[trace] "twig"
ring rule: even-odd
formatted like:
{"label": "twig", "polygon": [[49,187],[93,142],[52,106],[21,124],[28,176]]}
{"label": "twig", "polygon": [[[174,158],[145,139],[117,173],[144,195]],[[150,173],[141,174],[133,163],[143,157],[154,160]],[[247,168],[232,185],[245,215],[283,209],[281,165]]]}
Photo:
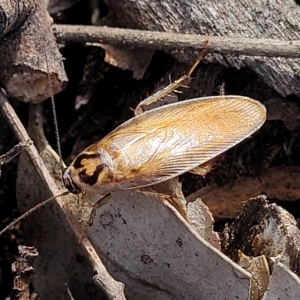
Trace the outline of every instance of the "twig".
{"label": "twig", "polygon": [[[102,263],[100,257],[94,253],[94,255],[89,255],[88,257],[91,263],[98,273],[96,283],[103,288],[106,287],[110,287],[106,292],[108,299],[113,300],[122,300],[126,299],[124,295],[124,284],[113,279],[107,271],[105,267]],[[24,142],[30,140],[27,132],[15,112],[13,108],[8,101],[1,89],[0,90],[0,111],[6,119],[20,142]],[[37,171],[47,186],[52,196],[60,194],[60,191],[48,171],[37,150],[34,145],[30,145],[24,149],[32,161]],[[63,200],[58,197],[57,196],[56,201],[62,210],[74,233],[78,239],[81,239],[84,234],[79,225],[74,223],[74,221],[71,217],[69,210],[65,206]],[[87,253],[91,253],[91,242],[81,243],[81,244]]]}
{"label": "twig", "polygon": [[267,39],[258,39],[238,38],[226,37],[208,36],[193,34],[185,34],[165,32],[159,32],[128,29],[90,26],[54,25],[52,27],[58,43],[78,42],[85,43],[85,42],[142,47],[157,50],[175,50],[179,51],[186,48],[202,49],[205,45],[205,41],[208,40],[207,52],[212,53],[216,53],[238,55],[258,56],[279,57],[288,57],[292,58],[300,57],[300,40],[291,41],[287,41]]}
{"label": "twig", "polygon": [[89,255],[87,256],[92,258],[92,259],[98,263],[93,265],[95,272],[94,278],[93,278],[96,283],[101,286],[103,290],[109,298],[109,299],[114,300],[126,300],[124,293],[124,284],[119,282],[112,282],[111,277],[103,264],[94,248],[89,239],[85,238],[80,242],[84,245],[84,249],[88,250]]}
{"label": "twig", "polygon": [[23,142],[21,142],[16,145],[6,153],[2,155],[0,155],[0,179],[1,177],[1,166],[6,164],[8,163],[14,158],[26,147],[32,144],[32,142],[30,139],[29,141]]}

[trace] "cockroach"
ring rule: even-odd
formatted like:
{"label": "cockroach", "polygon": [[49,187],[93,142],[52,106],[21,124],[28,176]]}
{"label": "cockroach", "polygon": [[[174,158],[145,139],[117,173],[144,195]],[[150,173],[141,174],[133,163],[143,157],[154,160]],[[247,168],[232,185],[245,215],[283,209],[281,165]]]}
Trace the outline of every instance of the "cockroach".
{"label": "cockroach", "polygon": [[105,193],[120,189],[135,189],[154,185],[168,180],[198,167],[242,141],[261,127],[266,118],[266,111],[264,106],[259,102],[249,98],[240,96],[216,96],[212,97],[197,98],[167,105],[145,112],[123,123],[100,141],[88,147],[76,157],[68,168],[64,171],[63,180],[65,187],[72,193],[78,194],[85,190],[92,193]]}

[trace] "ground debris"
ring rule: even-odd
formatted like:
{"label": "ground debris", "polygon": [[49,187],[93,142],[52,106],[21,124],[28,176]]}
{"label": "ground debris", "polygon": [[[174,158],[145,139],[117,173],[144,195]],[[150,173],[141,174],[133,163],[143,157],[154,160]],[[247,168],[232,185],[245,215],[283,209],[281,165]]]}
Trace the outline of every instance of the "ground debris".
{"label": "ground debris", "polygon": [[[296,221],[291,214],[281,207],[275,204],[270,204],[265,196],[259,196],[248,200],[241,213],[231,225],[226,229],[226,238],[223,242],[223,249],[226,254],[236,262],[240,261],[241,252],[249,257],[265,256],[268,262],[271,272],[275,272],[279,265],[295,273],[299,276],[300,272],[299,264],[300,234]],[[270,281],[273,286],[276,278]],[[280,299],[291,299],[289,298],[277,298]],[[287,277],[286,281],[290,281]]]}
{"label": "ground debris", "polygon": [[12,291],[6,300],[27,300],[31,299],[30,294],[30,280],[32,275],[34,271],[32,264],[34,259],[38,256],[38,252],[36,248],[32,247],[24,246],[20,245],[18,248],[19,252],[19,256],[16,261],[12,265],[12,271],[14,278],[14,283]]}

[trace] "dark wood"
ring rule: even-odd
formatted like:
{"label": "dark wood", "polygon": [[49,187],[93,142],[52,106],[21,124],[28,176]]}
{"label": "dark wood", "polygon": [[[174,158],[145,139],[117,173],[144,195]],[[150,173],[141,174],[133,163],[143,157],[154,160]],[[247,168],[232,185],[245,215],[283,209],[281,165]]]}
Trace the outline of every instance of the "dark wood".
{"label": "dark wood", "polygon": [[236,261],[238,256],[238,250],[243,252],[247,256],[255,257],[263,254],[267,257],[269,265],[273,265],[274,263],[281,262],[289,268],[299,276],[300,272],[299,261],[299,251],[300,233],[294,217],[281,207],[274,204],[270,204],[265,196],[259,196],[251,199],[246,203],[242,212],[238,217],[227,229],[226,236],[229,238],[223,246],[225,254]]}
{"label": "dark wood", "polygon": [[199,196],[209,208],[216,220],[232,219],[237,217],[240,212],[241,212],[245,202],[250,198],[263,193],[267,195],[270,199],[290,202],[300,200],[300,172],[297,166],[269,168],[256,177],[240,177],[221,187],[215,184],[204,188],[197,191],[187,197],[187,201],[193,201]]}
{"label": "dark wood", "polygon": [[[7,1],[0,1],[0,8],[4,9],[0,18],[6,19],[8,14],[13,21],[9,21],[9,30],[1,28],[4,35],[1,39],[0,44],[0,80],[9,95],[20,100],[25,102],[38,103],[52,96],[47,73],[50,73],[54,94],[60,92],[66,85],[67,79],[62,62],[62,57],[58,50],[56,42],[50,27],[51,19],[47,12],[45,4],[41,4],[40,1],[31,1],[29,6],[29,0],[25,1],[15,1],[22,7],[23,2],[28,5],[23,5],[24,9],[20,13],[15,7],[7,5]],[[13,11],[7,11],[11,7]],[[19,16],[21,16],[22,23]]]}

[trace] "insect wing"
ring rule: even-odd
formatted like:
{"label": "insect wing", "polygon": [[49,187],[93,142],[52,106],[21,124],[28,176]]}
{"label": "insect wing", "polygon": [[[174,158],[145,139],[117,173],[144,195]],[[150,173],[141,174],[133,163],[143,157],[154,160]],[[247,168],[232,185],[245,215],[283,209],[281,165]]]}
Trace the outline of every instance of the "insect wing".
{"label": "insect wing", "polygon": [[242,141],[262,126],[266,118],[266,111],[262,104],[252,99],[238,96],[220,96],[194,99],[172,104],[146,112],[122,124],[98,143],[112,154],[116,163],[116,172],[120,175],[119,188],[133,188],[151,185],[168,180],[192,169],[204,163]]}

